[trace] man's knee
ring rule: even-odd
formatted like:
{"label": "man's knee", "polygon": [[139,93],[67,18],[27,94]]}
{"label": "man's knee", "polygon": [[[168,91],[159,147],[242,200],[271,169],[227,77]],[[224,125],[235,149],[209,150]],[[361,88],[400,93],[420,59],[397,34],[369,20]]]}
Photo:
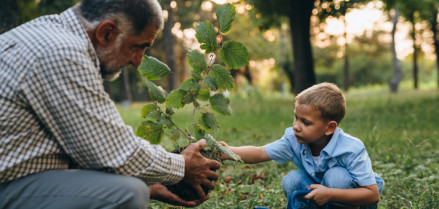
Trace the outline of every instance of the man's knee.
{"label": "man's knee", "polygon": [[347,170],[347,169],[340,167],[334,167],[329,169],[328,169],[325,173],[322,180],[322,185],[323,185],[330,188],[338,188],[342,189],[353,188],[357,187],[353,180],[352,176],[350,174]]}
{"label": "man's knee", "polygon": [[121,176],[120,180],[114,185],[120,192],[118,195],[120,199],[120,203],[122,204],[123,208],[147,208],[150,197],[148,186],[144,182],[137,178],[125,176]]}

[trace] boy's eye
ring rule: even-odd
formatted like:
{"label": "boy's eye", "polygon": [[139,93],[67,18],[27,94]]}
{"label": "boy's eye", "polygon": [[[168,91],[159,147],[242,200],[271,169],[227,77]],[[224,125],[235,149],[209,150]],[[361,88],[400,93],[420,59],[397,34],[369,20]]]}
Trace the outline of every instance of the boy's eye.
{"label": "boy's eye", "polygon": [[308,126],[312,124],[311,123],[305,120],[302,121],[304,125]]}

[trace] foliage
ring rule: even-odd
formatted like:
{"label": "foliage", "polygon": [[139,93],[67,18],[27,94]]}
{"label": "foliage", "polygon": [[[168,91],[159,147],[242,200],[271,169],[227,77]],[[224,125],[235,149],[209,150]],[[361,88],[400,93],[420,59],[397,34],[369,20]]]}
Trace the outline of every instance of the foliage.
{"label": "foliage", "polygon": [[[347,114],[340,127],[346,132],[361,139],[365,144],[372,161],[374,171],[384,178],[385,185],[379,208],[414,208],[425,209],[436,208],[439,203],[437,192],[439,188],[439,161],[437,157],[439,148],[439,120],[437,120],[439,97],[438,91],[409,90],[411,86],[403,87],[399,94],[389,94],[387,86],[374,90],[360,90],[352,89],[351,93],[347,94]],[[296,168],[290,163],[279,164],[275,162],[269,162],[253,165],[238,165],[234,163],[226,162],[219,171],[220,178],[214,190],[209,194],[210,199],[197,208],[252,208],[256,206],[265,206],[271,208],[286,208],[286,199],[281,187],[282,176]],[[220,116],[217,121],[222,124],[221,130],[217,133],[217,137],[227,139],[228,144],[234,146],[250,145],[261,146],[280,138],[286,128],[290,126],[293,119],[294,97],[283,98],[271,95],[262,98],[256,97],[245,98],[233,97],[233,102],[231,106],[235,111],[233,115],[229,117]],[[175,117],[176,122],[189,123],[186,119],[193,113],[189,107],[184,107],[181,113]],[[141,109],[135,109],[130,111],[122,110],[122,116],[127,122]],[[170,206],[153,200],[150,208],[167,208]],[[139,120],[128,123],[137,125]]]}
{"label": "foliage", "polygon": [[[238,156],[234,155],[230,151],[224,150],[207,131],[218,129],[219,125],[215,116],[214,112],[224,115],[231,115],[232,111],[230,107],[230,99],[224,96],[220,91],[232,90],[234,87],[234,80],[229,71],[223,66],[218,64],[214,64],[215,53],[219,50],[222,60],[228,68],[240,68],[248,64],[248,52],[245,46],[241,43],[234,41],[228,41],[217,43],[217,35],[222,41],[222,34],[230,30],[232,22],[235,18],[235,7],[231,4],[226,4],[219,7],[216,14],[218,18],[219,31],[216,30],[213,24],[209,21],[200,22],[195,28],[197,39],[205,53],[194,50],[189,51],[187,54],[188,63],[192,67],[191,78],[184,80],[178,88],[170,92],[168,96],[162,88],[157,86],[151,80],[159,80],[168,74],[170,70],[165,64],[154,58],[145,56],[138,70],[144,78],[152,104],[145,105],[142,109],[142,117],[146,119],[141,123],[137,129],[136,134],[154,144],[158,144],[164,139],[165,129],[176,148],[181,148],[179,143],[174,143],[179,140],[180,133],[188,139],[186,144],[192,142],[196,139],[205,138],[212,147],[223,152],[236,160],[240,160]],[[174,114],[173,108],[179,109],[189,104],[193,104],[193,111],[189,128],[183,129],[177,126],[172,118]],[[158,104],[165,103],[166,111]],[[206,55],[210,59],[207,63],[205,59]],[[201,101],[208,101],[208,104],[202,104]],[[209,90],[217,94],[211,95]]]}

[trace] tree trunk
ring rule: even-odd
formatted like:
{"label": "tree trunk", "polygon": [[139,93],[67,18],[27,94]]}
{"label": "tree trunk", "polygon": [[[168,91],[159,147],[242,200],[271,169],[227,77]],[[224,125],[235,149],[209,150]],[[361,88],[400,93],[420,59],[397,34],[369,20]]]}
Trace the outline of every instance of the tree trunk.
{"label": "tree trunk", "polygon": [[174,37],[172,33],[172,28],[174,25],[174,13],[173,8],[170,7],[170,2],[169,0],[167,4],[168,6],[167,10],[168,12],[168,18],[164,26],[163,32],[166,57],[166,63],[170,69],[168,76],[169,81],[168,90],[171,91],[175,89],[176,89],[177,83],[176,65],[174,47]]}
{"label": "tree trunk", "polygon": [[395,13],[393,19],[393,25],[391,34],[392,38],[391,46],[393,59],[394,71],[394,75],[391,81],[390,82],[390,89],[392,93],[397,93],[398,89],[399,82],[401,81],[402,76],[401,65],[400,61],[397,56],[396,52],[396,48],[395,35],[398,21],[399,17],[399,9],[395,7]]}
{"label": "tree trunk", "polygon": [[416,33],[414,17],[412,15],[412,22],[411,20],[412,26],[412,33],[411,33],[413,44],[413,73],[414,85],[414,89],[418,89],[418,72],[417,55],[416,37]]}
{"label": "tree trunk", "polygon": [[291,12],[289,15],[289,20],[291,31],[292,37],[294,64],[294,85],[295,93],[297,94],[316,83],[316,80],[314,71],[313,60],[310,38],[310,19],[314,5],[314,0],[306,0],[302,1],[298,0],[294,0],[291,4],[292,4]]}
{"label": "tree trunk", "polygon": [[18,0],[4,0],[1,5],[0,10],[0,34],[1,34],[15,27],[20,24],[20,15],[18,4]]}
{"label": "tree trunk", "polygon": [[252,85],[253,83],[250,70],[249,65],[246,65],[244,69],[244,76],[245,76],[247,80],[249,85]]}
{"label": "tree trunk", "polygon": [[431,22],[431,27],[433,34],[434,46],[436,54],[436,60],[438,73],[437,74],[437,86],[439,90],[439,42],[438,31],[437,26],[438,28],[438,22],[437,20],[438,16],[438,12],[434,10],[433,15]]}
{"label": "tree trunk", "polygon": [[345,15],[343,20],[344,24],[344,38],[345,42],[344,62],[344,72],[343,70],[344,78],[344,90],[347,92],[349,89],[350,84],[349,81],[349,64],[348,49],[347,32],[347,28],[346,17]]}

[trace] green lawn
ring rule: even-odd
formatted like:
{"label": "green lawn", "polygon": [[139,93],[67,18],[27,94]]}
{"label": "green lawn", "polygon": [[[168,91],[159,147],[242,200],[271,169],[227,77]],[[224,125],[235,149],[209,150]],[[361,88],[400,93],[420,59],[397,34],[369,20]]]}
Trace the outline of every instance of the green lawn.
{"label": "green lawn", "polygon": [[[361,139],[365,144],[371,158],[374,169],[386,182],[379,208],[438,208],[439,201],[439,91],[409,91],[405,90],[394,96],[386,91],[358,91],[347,94],[348,112],[340,127],[346,132]],[[216,189],[210,192],[210,199],[197,208],[251,208],[255,206],[266,206],[270,208],[286,208],[286,202],[280,183],[284,174],[296,167],[291,163],[279,164],[275,162],[269,162],[256,165],[248,165],[231,162],[225,162],[219,172],[220,178],[217,183]],[[233,115],[226,117],[218,117],[220,124],[220,130],[214,133],[215,138],[225,141],[234,146],[245,145],[263,145],[278,139],[283,135],[284,129],[292,124],[294,104],[294,97],[283,98],[279,96],[254,96],[246,97],[242,96],[232,96],[231,101]],[[142,104],[136,104],[130,109],[120,109],[122,116],[127,123],[135,128],[140,122],[140,111]],[[176,121],[184,126],[190,123],[191,108],[184,108],[178,111]],[[168,205],[152,201],[152,208],[166,208]],[[162,145],[169,148],[169,142]]]}

